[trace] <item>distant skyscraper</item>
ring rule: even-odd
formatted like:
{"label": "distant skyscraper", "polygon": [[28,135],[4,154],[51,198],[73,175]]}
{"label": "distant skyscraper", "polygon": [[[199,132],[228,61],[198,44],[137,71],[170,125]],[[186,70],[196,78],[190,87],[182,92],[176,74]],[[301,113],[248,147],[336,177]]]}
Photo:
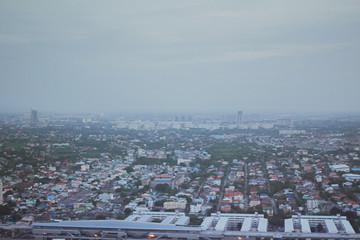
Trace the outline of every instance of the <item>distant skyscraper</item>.
{"label": "distant skyscraper", "polygon": [[37,123],[38,121],[38,115],[37,110],[32,109],[31,112],[31,120],[30,118],[31,122],[32,123]]}
{"label": "distant skyscraper", "polygon": [[277,119],[277,125],[280,126],[291,127],[293,123],[292,119],[288,118],[290,119]]}
{"label": "distant skyscraper", "polygon": [[243,124],[243,112],[242,111],[238,111],[237,116],[237,123],[238,125]]}
{"label": "distant skyscraper", "polygon": [[0,179],[0,205],[3,205],[3,188],[2,179]]}

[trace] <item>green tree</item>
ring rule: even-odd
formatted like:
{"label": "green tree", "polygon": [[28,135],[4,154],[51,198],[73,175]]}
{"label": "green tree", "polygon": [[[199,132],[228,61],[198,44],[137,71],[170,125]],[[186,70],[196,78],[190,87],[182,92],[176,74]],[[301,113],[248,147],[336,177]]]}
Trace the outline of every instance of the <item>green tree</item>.
{"label": "green tree", "polygon": [[134,169],[130,166],[126,167],[123,169],[127,171],[127,173],[135,172],[134,171]]}
{"label": "green tree", "polygon": [[98,220],[102,220],[107,218],[106,217],[104,214],[100,214],[96,216],[97,221]]}
{"label": "green tree", "polygon": [[330,214],[332,215],[336,215],[341,213],[341,210],[338,208],[337,207],[333,207],[332,209],[331,207]]}
{"label": "green tree", "polygon": [[314,182],[315,180],[315,173],[313,172],[308,172],[304,174],[303,173],[303,178]]}
{"label": "green tree", "polygon": [[165,184],[157,184],[155,187],[155,191],[163,193],[167,193],[171,192],[171,188],[168,184],[164,183]]}
{"label": "green tree", "polygon": [[132,212],[133,211],[129,208],[126,208],[124,211],[124,212],[127,216],[131,214]]}
{"label": "green tree", "polygon": [[152,222],[157,223],[161,223],[163,221],[161,219],[157,218],[155,218],[155,220],[154,218]]}
{"label": "green tree", "polygon": [[323,228],[322,224],[320,222],[317,226],[317,228],[318,232],[322,232]]}
{"label": "green tree", "polygon": [[202,219],[198,218],[198,216],[194,215],[190,215],[190,225],[200,225],[202,223]]}
{"label": "green tree", "polygon": [[191,203],[192,202],[192,198],[186,195],[180,195],[177,197],[181,198],[185,198],[187,202],[187,203]]}
{"label": "green tree", "polygon": [[154,202],[154,206],[161,207],[163,207],[163,205],[166,200],[159,200]]}
{"label": "green tree", "polygon": [[0,216],[9,215],[11,212],[11,207],[8,205],[0,205]]}
{"label": "green tree", "polygon": [[284,184],[278,181],[271,181],[270,184],[271,189],[271,193],[272,195],[284,189]]}

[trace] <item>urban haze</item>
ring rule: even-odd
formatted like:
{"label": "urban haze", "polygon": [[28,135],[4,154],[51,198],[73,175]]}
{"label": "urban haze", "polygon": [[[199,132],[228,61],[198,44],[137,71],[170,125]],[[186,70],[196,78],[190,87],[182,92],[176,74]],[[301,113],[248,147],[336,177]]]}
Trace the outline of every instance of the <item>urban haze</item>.
{"label": "urban haze", "polygon": [[359,111],[360,33],[360,1],[225,1],[39,1],[21,1],[5,0],[0,2],[0,70],[1,74],[0,105],[1,112],[23,112],[33,108],[50,112],[233,112],[240,108],[248,112],[350,112]]}
{"label": "urban haze", "polygon": [[286,1],[254,0],[244,1],[220,0],[150,1],[35,0],[31,1],[1,0],[0,8],[0,239],[73,240],[133,240],[137,239],[188,240],[264,240],[360,239],[360,1],[306,0]]}

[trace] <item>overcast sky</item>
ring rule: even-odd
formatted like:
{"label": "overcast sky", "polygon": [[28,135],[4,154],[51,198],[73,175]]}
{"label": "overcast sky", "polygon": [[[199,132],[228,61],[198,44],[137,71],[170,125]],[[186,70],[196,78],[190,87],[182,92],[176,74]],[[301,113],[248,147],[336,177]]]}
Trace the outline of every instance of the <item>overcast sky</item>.
{"label": "overcast sky", "polygon": [[67,112],[234,112],[241,110],[246,112],[281,111],[285,112],[308,111],[334,112],[360,111],[360,1],[332,0],[285,1],[194,0],[92,1],[86,0],[32,1],[0,0],[0,112],[29,112],[32,107],[40,111]]}

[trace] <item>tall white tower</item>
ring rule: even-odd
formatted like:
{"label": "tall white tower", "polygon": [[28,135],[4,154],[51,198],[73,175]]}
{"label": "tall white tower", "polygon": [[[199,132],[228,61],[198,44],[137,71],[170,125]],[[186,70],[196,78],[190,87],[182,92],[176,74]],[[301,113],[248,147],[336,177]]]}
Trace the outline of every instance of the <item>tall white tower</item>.
{"label": "tall white tower", "polygon": [[243,112],[242,111],[238,111],[237,116],[237,122],[238,126],[242,124],[243,124]]}
{"label": "tall white tower", "polygon": [[0,179],[0,205],[3,205],[3,188],[2,179]]}

